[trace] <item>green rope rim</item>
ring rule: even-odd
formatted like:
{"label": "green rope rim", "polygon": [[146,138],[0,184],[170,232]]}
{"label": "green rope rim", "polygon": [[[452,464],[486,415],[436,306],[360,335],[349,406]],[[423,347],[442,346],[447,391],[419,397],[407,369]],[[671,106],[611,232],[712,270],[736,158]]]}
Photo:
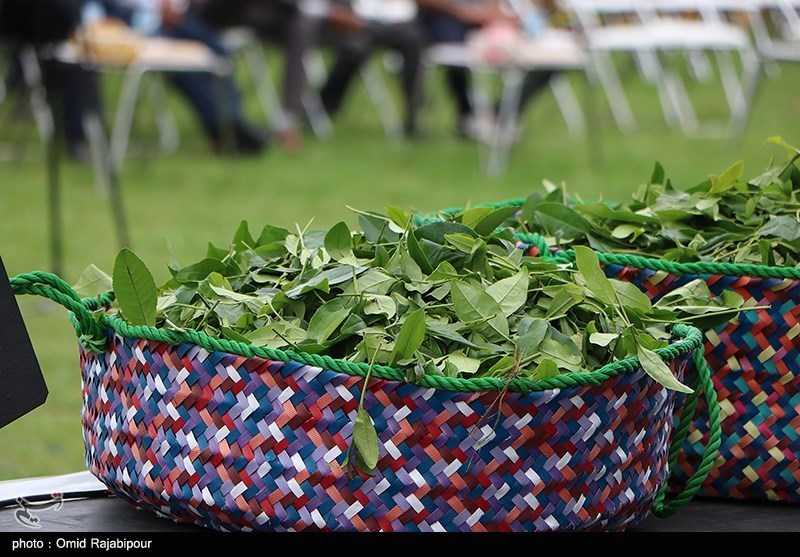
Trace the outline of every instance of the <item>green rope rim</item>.
{"label": "green rope rim", "polygon": [[[365,378],[371,367],[366,363],[352,363],[327,356],[287,350],[271,349],[226,339],[215,338],[197,330],[174,331],[156,327],[130,325],[120,317],[110,317],[98,311],[113,299],[112,293],[83,300],[59,277],[46,273],[34,272],[20,275],[10,280],[15,294],[33,294],[49,298],[64,306],[71,312],[70,319],[84,348],[95,353],[104,353],[109,328],[125,338],[150,340],[175,345],[191,343],[210,351],[221,351],[248,357],[259,357],[270,360],[288,362],[293,361]],[[524,379],[482,378],[469,379],[427,375],[414,384],[418,386],[456,392],[501,391],[505,389],[526,394],[532,392],[583,386],[596,386],[617,375],[631,373],[641,368],[638,358],[632,357],[608,364],[597,370],[575,372],[541,380]],[[703,334],[696,328],[677,323],[673,328],[673,333],[681,338],[668,346],[655,351],[667,363],[698,349],[703,345]],[[374,365],[370,376],[382,379],[397,381],[408,381],[404,373],[390,366]]]}
{"label": "green rope rim", "polygon": [[[678,275],[714,275],[743,276],[759,278],[772,278],[800,280],[800,267],[785,267],[717,262],[706,262],[700,261],[687,263],[683,263],[629,254],[609,254],[595,251],[600,262],[604,264],[613,264],[672,273]],[[516,232],[515,237],[519,242],[537,247],[544,258],[560,263],[571,263],[575,261],[575,255],[574,250],[561,250],[551,253],[547,244],[543,237],[537,233],[522,233]]]}
{"label": "green rope rim", "polygon": [[[656,258],[627,254],[608,254],[595,251],[602,264],[615,264],[659,271],[664,271],[679,275],[713,275],[744,276],[760,278],[772,278],[800,280],[800,267],[787,267],[734,263],[695,261],[697,262],[682,263]],[[548,245],[543,236],[535,232],[531,233],[515,232],[514,236],[520,242],[538,247],[542,258],[561,263],[571,263],[575,261],[574,250],[561,250],[551,253]],[[513,206],[520,207],[525,203],[525,198],[516,198],[505,201],[479,205],[475,208],[482,207],[501,208]],[[417,226],[442,220],[434,215],[429,214],[422,216],[414,216],[414,221]],[[451,216],[466,210],[463,208],[449,208],[436,213]]]}

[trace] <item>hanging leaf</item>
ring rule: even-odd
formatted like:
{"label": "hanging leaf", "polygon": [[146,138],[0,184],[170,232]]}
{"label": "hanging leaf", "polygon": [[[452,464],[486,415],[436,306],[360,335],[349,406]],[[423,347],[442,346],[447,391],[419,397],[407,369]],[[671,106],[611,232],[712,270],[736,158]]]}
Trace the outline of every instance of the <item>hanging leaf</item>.
{"label": "hanging leaf", "polygon": [[364,471],[369,473],[373,471],[377,465],[379,455],[377,434],[370,416],[363,406],[359,408],[357,416],[354,423],[353,432],[353,442],[359,456],[361,457]]}
{"label": "hanging leaf", "polygon": [[113,288],[121,310],[126,319],[133,325],[156,326],[157,289],[152,275],[144,263],[128,248],[123,248],[116,257],[113,274]]}
{"label": "hanging leaf", "polygon": [[670,389],[685,393],[692,393],[693,390],[679,381],[660,357],[653,351],[644,347],[639,344],[637,347],[637,353],[641,366],[648,375],[663,386]]}

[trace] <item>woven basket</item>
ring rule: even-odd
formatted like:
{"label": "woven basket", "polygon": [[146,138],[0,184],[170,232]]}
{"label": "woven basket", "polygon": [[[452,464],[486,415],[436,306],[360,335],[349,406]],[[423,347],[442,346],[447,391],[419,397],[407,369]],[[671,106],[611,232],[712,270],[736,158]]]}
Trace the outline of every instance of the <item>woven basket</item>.
{"label": "woven basket", "polygon": [[[800,502],[800,269],[749,265],[699,262],[686,264],[628,255],[597,253],[607,276],[634,283],[653,300],[695,279],[703,279],[715,296],[729,289],[743,297],[747,306],[766,306],[768,309],[748,310],[739,314],[736,319],[705,333],[705,357],[713,372],[713,382],[721,405],[723,437],[717,462],[703,486],[703,493],[715,497]],[[681,471],[689,474],[699,460],[703,445],[708,435],[702,402],[696,428],[678,462]],[[539,234],[519,234],[518,238],[537,254],[544,254],[562,262],[574,261],[573,251],[551,251]],[[675,473],[674,478],[679,479],[682,473]]]}
{"label": "woven basket", "polygon": [[[172,519],[222,530],[486,531],[621,530],[639,523],[652,511],[667,516],[689,501],[708,473],[719,444],[719,419],[715,396],[701,352],[702,334],[689,326],[675,326],[676,340],[659,353],[681,379],[694,358],[693,395],[680,396],[681,419],[672,431],[676,395],[644,375],[634,358],[595,371],[569,374],[542,381],[425,377],[420,384],[405,383],[402,373],[382,365],[374,367],[364,403],[378,431],[380,457],[375,475],[349,477],[339,465],[348,446],[366,366],[315,355],[278,351],[210,337],[200,333],[130,326],[95,309],[108,303],[109,297],[81,300],[63,280],[45,273],[30,273],[11,279],[15,293],[44,295],[67,307],[81,343],[83,402],[82,420],[88,467],[111,491],[128,502]],[[681,494],[666,503],[665,484],[693,418],[701,392],[705,396],[712,431],[705,457]]]}

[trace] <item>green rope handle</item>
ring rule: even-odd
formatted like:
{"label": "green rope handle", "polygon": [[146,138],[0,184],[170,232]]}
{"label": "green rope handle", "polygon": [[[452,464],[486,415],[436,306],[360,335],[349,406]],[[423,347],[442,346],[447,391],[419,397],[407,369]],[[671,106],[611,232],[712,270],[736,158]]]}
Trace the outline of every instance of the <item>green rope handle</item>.
{"label": "green rope handle", "polygon": [[11,279],[11,286],[15,294],[31,294],[48,298],[63,306],[70,311],[69,318],[82,345],[94,352],[104,352],[106,327],[97,319],[93,315],[87,306],[69,284],[59,277],[50,273],[38,272],[32,272],[19,275]]}
{"label": "green rope handle", "polygon": [[[690,502],[694,496],[701,488],[710,471],[714,467],[722,438],[720,408],[715,389],[712,382],[710,371],[706,363],[702,350],[697,348],[692,357],[696,373],[691,385],[695,391],[686,398],[679,422],[674,432],[668,457],[668,467],[666,479],[654,502],[654,514],[661,518],[672,516],[681,508]],[[702,390],[706,400],[708,412],[709,436],[700,464],[683,489],[670,502],[665,502],[667,483],[672,470],[676,469],[678,456],[687,437],[689,428],[694,418],[700,390]]]}
{"label": "green rope handle", "polygon": [[[722,262],[706,262],[702,261],[683,263],[629,254],[609,254],[595,251],[601,264],[613,264],[660,271],[664,271],[678,275],[693,275],[716,274],[732,276],[747,276],[751,277],[789,279],[796,280],[800,279],[800,267],[781,267],[746,264],[734,264]],[[543,258],[552,260],[559,263],[573,263],[576,257],[573,250],[561,250],[551,253],[549,248],[542,250],[548,245],[538,233],[515,233],[516,240],[538,247]]]}
{"label": "green rope handle", "polygon": [[[107,340],[107,330],[111,329],[123,337],[150,340],[176,345],[190,343],[211,351],[223,351],[247,357],[259,357],[270,360],[288,362],[293,361],[365,378],[371,367],[366,363],[353,363],[323,355],[261,347],[226,339],[215,338],[195,330],[176,331],[155,327],[131,325],[119,317],[111,317],[99,312],[94,316],[90,311],[108,305],[113,298],[111,293],[81,301],[71,287],[58,277],[45,273],[37,272],[20,275],[10,280],[16,294],[35,294],[49,298],[71,310],[76,317],[73,323],[82,345],[89,351],[103,354]],[[591,385],[596,387],[613,376],[634,372],[640,368],[639,358],[633,357],[611,363],[597,370],[570,373],[540,380],[515,378],[511,380],[489,377],[464,379],[427,375],[417,382],[419,386],[455,392],[501,391],[505,389],[526,394],[531,392]],[[704,345],[702,334],[698,329],[682,324],[675,324],[672,332],[680,339],[666,347],[655,350],[667,363]],[[371,377],[404,382],[407,376],[401,371],[385,365],[376,365],[372,367]],[[39,284],[51,285],[47,289]]]}

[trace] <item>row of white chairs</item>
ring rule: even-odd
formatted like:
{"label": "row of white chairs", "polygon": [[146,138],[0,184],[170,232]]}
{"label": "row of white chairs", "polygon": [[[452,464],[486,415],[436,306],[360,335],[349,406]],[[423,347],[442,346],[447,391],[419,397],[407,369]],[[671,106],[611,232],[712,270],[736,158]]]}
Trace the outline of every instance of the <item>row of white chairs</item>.
{"label": "row of white chairs", "polygon": [[592,60],[592,69],[605,90],[614,119],[620,129],[628,131],[635,128],[636,123],[613,58],[621,53],[632,54],[643,77],[656,86],[665,120],[690,135],[719,132],[719,126],[698,118],[680,71],[674,62],[675,52],[684,54],[694,75],[706,78],[710,77],[709,55],[713,56],[731,117],[721,131],[732,137],[740,135],[745,128],[762,72],[776,61],[800,61],[800,16],[797,11],[800,5],[796,0],[563,0],[563,5],[574,17]]}

